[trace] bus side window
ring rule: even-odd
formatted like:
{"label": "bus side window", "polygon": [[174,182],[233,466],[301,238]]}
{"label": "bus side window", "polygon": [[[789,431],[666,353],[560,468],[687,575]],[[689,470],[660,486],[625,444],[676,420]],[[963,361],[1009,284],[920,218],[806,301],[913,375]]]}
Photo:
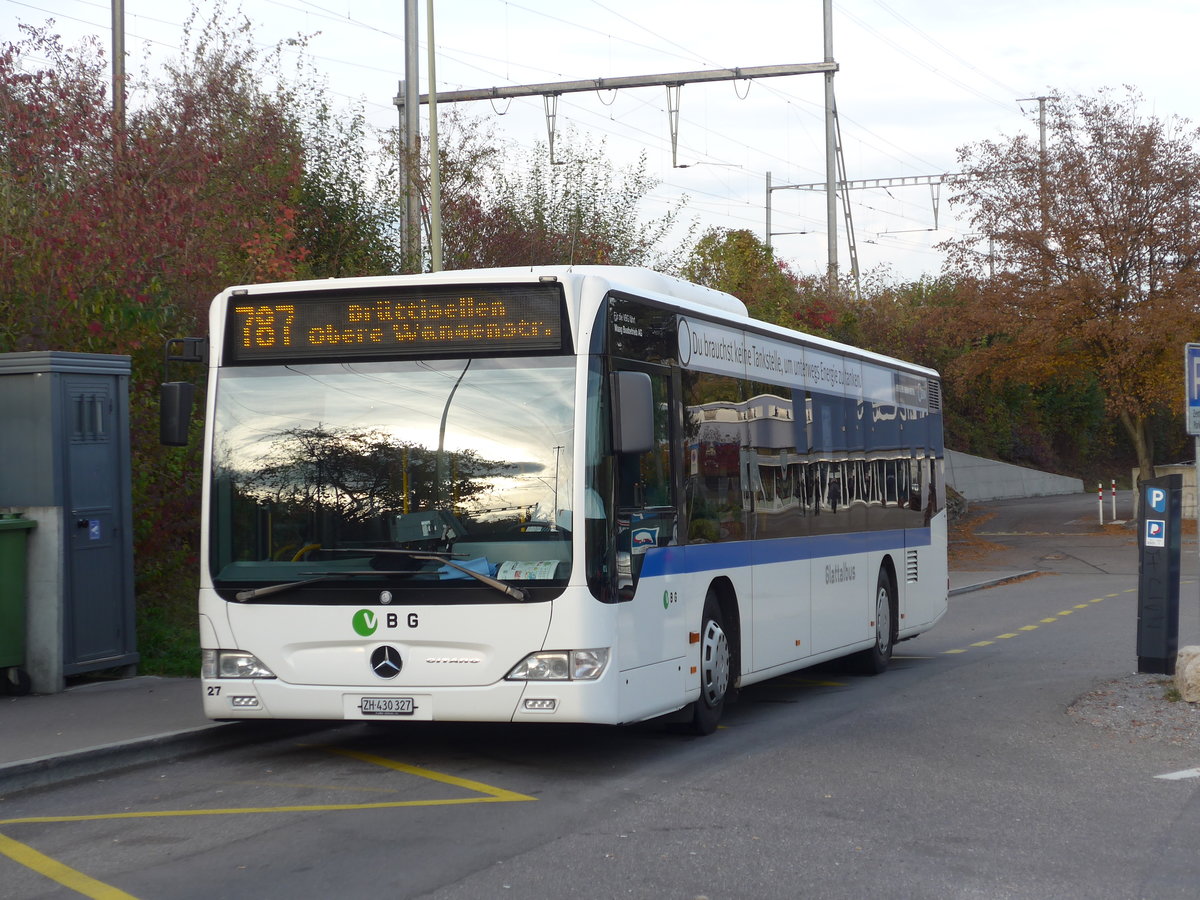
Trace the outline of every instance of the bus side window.
{"label": "bus side window", "polygon": [[654,414],[651,447],[647,452],[617,454],[617,467],[619,515],[618,552],[630,554],[630,575],[636,584],[645,552],[655,547],[668,546],[677,543],[677,521],[671,469],[672,453],[668,376],[656,374],[651,376]]}
{"label": "bus side window", "polygon": [[670,426],[669,383],[666,375],[650,375],[653,405],[653,417],[651,445],[647,452],[618,454],[619,504],[623,509],[634,509],[674,507],[674,495],[672,486],[671,461],[672,448]]}

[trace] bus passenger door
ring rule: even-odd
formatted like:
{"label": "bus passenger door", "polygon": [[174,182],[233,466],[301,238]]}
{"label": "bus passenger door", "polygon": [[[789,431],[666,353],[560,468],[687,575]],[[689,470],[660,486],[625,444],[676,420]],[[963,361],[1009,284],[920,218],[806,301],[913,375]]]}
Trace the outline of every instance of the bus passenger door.
{"label": "bus passenger door", "polygon": [[671,438],[677,430],[670,378],[666,372],[652,371],[650,375],[653,399],[653,437],[650,451],[617,455],[617,537],[619,594],[620,666],[623,671],[681,657],[687,650],[683,606],[679,601],[679,580],[672,570],[680,556],[678,546],[678,509],[676,499],[677,442]]}

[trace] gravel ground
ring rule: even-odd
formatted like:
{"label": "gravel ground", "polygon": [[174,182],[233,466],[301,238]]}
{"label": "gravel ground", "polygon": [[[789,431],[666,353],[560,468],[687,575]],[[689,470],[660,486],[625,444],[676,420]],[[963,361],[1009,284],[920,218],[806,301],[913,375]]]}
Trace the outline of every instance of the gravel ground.
{"label": "gravel ground", "polygon": [[1200,703],[1189,703],[1180,699],[1170,700],[1171,695],[1176,697],[1174,678],[1163,675],[1132,674],[1122,678],[1107,682],[1076,700],[1068,709],[1068,714],[1077,720],[1137,740],[1151,740],[1200,747]]}

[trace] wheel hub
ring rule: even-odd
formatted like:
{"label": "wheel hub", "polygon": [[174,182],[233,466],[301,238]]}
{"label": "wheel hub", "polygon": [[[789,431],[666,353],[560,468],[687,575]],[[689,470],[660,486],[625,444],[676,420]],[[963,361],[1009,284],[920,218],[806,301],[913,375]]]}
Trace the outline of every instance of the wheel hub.
{"label": "wheel hub", "polygon": [[730,667],[730,657],[728,641],[722,629],[715,621],[707,621],[702,640],[701,676],[703,701],[711,708],[720,703],[724,697],[728,688]]}

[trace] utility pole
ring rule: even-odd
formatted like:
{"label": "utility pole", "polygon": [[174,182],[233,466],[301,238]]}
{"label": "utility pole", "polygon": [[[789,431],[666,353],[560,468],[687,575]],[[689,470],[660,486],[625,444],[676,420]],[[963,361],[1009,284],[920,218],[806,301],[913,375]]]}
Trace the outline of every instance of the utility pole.
{"label": "utility pole", "polygon": [[[826,180],[827,248],[828,270],[828,286],[831,293],[835,289],[838,277],[837,202],[836,186],[837,176],[837,156],[836,123],[834,105],[834,77],[836,68],[825,71]],[[824,56],[826,64],[833,64],[832,7],[832,0],[823,0]]]}
{"label": "utility pole", "polygon": [[1018,102],[1026,102],[1036,100],[1039,105],[1039,118],[1040,152],[1044,164],[1046,156],[1047,150],[1046,102],[1052,97],[1044,96],[1024,98],[1018,98]]}
{"label": "utility pole", "polygon": [[427,0],[428,58],[429,112],[430,206],[430,238],[431,272],[442,271],[441,204],[440,162],[437,129],[437,101],[435,59],[436,55],[434,36],[433,0]]}
{"label": "utility pole", "polygon": [[1023,98],[1018,98],[1018,102],[1036,100],[1039,105],[1039,132],[1040,142],[1039,171],[1039,202],[1042,233],[1045,234],[1048,221],[1046,168],[1047,162],[1047,137],[1046,114],[1046,103],[1051,97],[1043,95],[1035,97]]}
{"label": "utility pole", "polygon": [[419,102],[418,11],[417,0],[405,0],[405,29],[404,80],[400,81],[398,95],[393,99],[399,113],[398,157],[400,190],[404,193],[401,211],[401,243],[406,260],[420,269],[421,247],[419,173],[419,147],[420,141]]}
{"label": "utility pole", "polygon": [[114,152],[123,146],[126,120],[125,103],[125,45],[124,22],[124,0],[112,0],[111,6],[112,28],[112,75]]}

